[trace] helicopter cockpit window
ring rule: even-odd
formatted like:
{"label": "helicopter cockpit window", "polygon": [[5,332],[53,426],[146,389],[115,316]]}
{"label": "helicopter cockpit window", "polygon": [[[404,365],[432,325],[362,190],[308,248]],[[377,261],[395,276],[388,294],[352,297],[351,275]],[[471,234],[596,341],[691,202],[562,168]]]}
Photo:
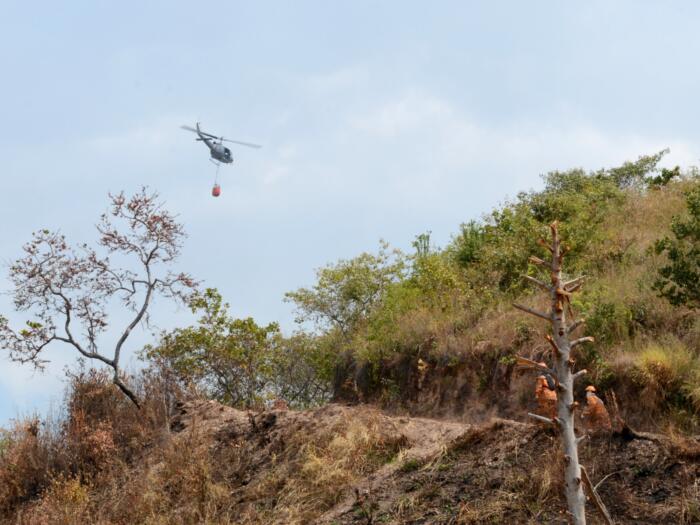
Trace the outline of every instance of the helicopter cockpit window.
{"label": "helicopter cockpit window", "polygon": [[229,148],[225,148],[224,150],[227,156],[230,156],[231,154],[231,152]]}

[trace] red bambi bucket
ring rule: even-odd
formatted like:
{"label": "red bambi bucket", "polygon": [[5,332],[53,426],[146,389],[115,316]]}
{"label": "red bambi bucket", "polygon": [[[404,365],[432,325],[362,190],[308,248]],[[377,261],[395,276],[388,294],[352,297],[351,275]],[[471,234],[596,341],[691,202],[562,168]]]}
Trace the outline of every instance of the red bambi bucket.
{"label": "red bambi bucket", "polygon": [[220,185],[216,184],[215,184],[212,189],[212,196],[215,197],[219,197],[221,193],[221,189]]}

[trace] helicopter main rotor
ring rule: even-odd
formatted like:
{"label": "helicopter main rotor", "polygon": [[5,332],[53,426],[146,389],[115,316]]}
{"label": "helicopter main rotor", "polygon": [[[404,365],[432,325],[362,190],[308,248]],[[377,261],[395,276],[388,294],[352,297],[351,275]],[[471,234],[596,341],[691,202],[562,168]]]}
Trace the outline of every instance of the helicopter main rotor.
{"label": "helicopter main rotor", "polygon": [[[220,142],[228,142],[253,148],[261,148],[261,145],[256,144],[252,143],[244,142],[217,136],[186,125],[182,125],[181,128],[195,133],[199,135],[211,138]],[[204,140],[202,137],[195,140]]]}

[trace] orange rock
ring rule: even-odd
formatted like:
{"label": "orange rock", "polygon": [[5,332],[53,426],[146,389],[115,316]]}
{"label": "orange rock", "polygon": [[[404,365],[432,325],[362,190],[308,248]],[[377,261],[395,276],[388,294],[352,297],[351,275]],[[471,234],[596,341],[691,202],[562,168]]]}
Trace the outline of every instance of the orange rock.
{"label": "orange rock", "polygon": [[537,414],[542,416],[551,418],[555,418],[557,415],[557,396],[556,391],[549,388],[546,376],[542,375],[537,377],[536,382],[535,394],[538,404]]}
{"label": "orange rock", "polygon": [[581,416],[583,420],[584,428],[591,434],[598,434],[611,432],[612,428],[611,421],[607,410],[602,400],[595,394],[596,390],[594,386],[590,385],[586,389],[586,405]]}

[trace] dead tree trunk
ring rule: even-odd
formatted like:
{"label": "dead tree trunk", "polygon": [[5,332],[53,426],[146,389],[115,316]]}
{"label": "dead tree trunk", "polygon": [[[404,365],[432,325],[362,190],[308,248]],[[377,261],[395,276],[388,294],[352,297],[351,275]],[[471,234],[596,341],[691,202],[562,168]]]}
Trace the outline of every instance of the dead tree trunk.
{"label": "dead tree trunk", "polygon": [[562,263],[566,250],[561,244],[556,221],[550,225],[552,237],[551,244],[540,241],[551,253],[551,263],[533,256],[531,262],[544,267],[550,271],[551,284],[529,276],[526,278],[548,292],[551,300],[551,306],[548,312],[542,312],[514,303],[515,307],[537,317],[547,320],[551,324],[552,336],[546,336],[552,350],[554,367],[550,369],[527,360],[522,360],[528,367],[541,370],[546,369],[555,378],[557,394],[557,417],[552,419],[534,414],[530,416],[558,427],[563,448],[565,472],[565,492],[568,506],[574,525],[585,525],[585,497],[582,485],[582,476],[578,456],[578,443],[584,438],[575,436],[574,427],[574,411],[577,405],[574,399],[574,380],[587,372],[584,370],[573,372],[574,361],[571,357],[572,350],[579,344],[594,339],[588,336],[571,341],[570,334],[582,323],[579,321],[567,322],[566,313],[571,294],[581,286],[582,277],[564,283],[562,279]]}

